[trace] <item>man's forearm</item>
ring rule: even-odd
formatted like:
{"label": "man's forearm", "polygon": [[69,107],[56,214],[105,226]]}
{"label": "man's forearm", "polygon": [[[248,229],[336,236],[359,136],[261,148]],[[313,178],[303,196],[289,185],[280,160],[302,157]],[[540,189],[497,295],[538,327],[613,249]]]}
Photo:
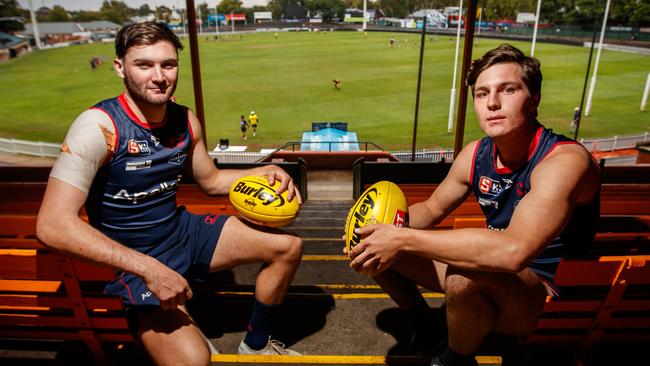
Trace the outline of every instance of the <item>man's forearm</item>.
{"label": "man's forearm", "polygon": [[150,268],[152,258],[112,240],[79,218],[56,218],[59,224],[41,223],[39,236],[45,244],[67,254],[101,265],[108,266],[123,271],[135,274],[141,277],[145,277],[147,272]]}

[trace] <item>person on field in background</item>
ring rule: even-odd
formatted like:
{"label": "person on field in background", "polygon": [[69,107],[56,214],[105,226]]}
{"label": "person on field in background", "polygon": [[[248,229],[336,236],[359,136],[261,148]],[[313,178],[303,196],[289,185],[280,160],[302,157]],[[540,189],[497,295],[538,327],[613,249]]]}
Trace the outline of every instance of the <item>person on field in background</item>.
{"label": "person on field in background", "polygon": [[570,124],[570,132],[574,133],[576,131],[580,118],[581,113],[579,107],[575,107],[571,123]]}
{"label": "person on field in background", "polygon": [[243,140],[247,140],[247,138],[246,133],[249,126],[249,125],[244,116],[243,114],[242,116],[241,114],[239,123],[241,132],[242,132],[242,136]]}
{"label": "person on field in background", "polygon": [[[363,238],[351,251],[351,267],[357,271],[371,275],[401,308],[406,310],[415,322],[414,347],[428,343],[421,341],[436,331],[423,319],[429,308],[416,285],[444,293],[448,334],[447,349],[432,359],[431,366],[477,365],[474,357],[484,338],[491,332],[513,335],[523,335],[534,329],[547,297],[559,295],[563,290],[554,283],[554,275],[561,258],[585,255],[595,235],[599,211],[599,166],[582,145],[543,126],[537,119],[537,111],[541,98],[542,75],[539,60],[526,56],[512,45],[502,44],[473,62],[465,81],[472,91],[474,109],[480,126],[486,137],[465,146],[453,163],[448,175],[428,199],[409,207],[409,228],[399,228],[393,225],[369,225],[356,230]],[[487,220],[487,227],[452,230],[426,230],[438,223],[463,202],[471,193],[475,195]]]}
{"label": "person on field in background", "polygon": [[[115,41],[116,55],[113,66],[124,83],[124,90],[119,96],[102,101],[81,113],[69,128],[57,160],[52,169],[37,221],[37,236],[46,245],[70,255],[117,269],[117,277],[105,287],[105,294],[121,296],[126,308],[125,316],[134,335],[144,346],[155,363],[161,365],[209,365],[211,352],[209,342],[188,313],[186,302],[193,297],[191,282],[205,280],[209,272],[220,271],[245,263],[262,263],[256,282],[254,304],[247,331],[237,350],[242,354],[299,354],[271,337],[271,321],[284,296],[300,262],[302,246],[301,238],[278,231],[263,230],[238,218],[211,214],[196,215],[177,205],[176,194],[179,183],[185,174],[191,175],[203,191],[212,195],[226,195],[235,180],[246,175],[266,176],[270,184],[281,181],[280,191],[288,191],[288,201],[301,198],[289,175],[279,167],[272,165],[246,170],[218,170],[207,152],[200,123],[192,111],[171,101],[178,80],[180,39],[162,23],[142,22],[120,28]],[[79,213],[85,207],[89,222],[80,219]]]}
{"label": "person on field in background", "polygon": [[258,117],[255,113],[254,111],[251,111],[248,118],[249,125],[250,125],[253,131],[253,136],[256,136],[256,132],[258,123],[259,121]]}

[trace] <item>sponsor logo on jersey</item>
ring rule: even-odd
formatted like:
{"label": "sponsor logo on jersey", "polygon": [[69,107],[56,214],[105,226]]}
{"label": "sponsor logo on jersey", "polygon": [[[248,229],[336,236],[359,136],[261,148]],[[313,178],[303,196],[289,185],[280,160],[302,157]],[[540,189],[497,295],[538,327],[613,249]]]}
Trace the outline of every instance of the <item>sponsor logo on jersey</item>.
{"label": "sponsor logo on jersey", "polygon": [[491,225],[487,225],[487,228],[495,231],[503,231],[506,229],[504,228],[498,228]]}
{"label": "sponsor logo on jersey", "polygon": [[149,146],[147,141],[143,140],[137,140],[131,139],[127,141],[127,145],[128,153],[131,155],[150,155],[150,151]]}
{"label": "sponsor logo on jersey", "polygon": [[479,189],[482,193],[490,195],[495,195],[503,191],[503,189],[500,183],[487,177],[483,176],[482,176],[479,181]]}
{"label": "sponsor logo on jersey", "polygon": [[525,188],[523,182],[518,182],[516,185],[516,192],[519,197],[522,197],[527,193]]}
{"label": "sponsor logo on jersey", "polygon": [[151,135],[150,138],[153,143],[154,141],[154,146],[156,146],[157,147],[160,143],[160,139],[157,137],[153,135]]}
{"label": "sponsor logo on jersey", "polygon": [[147,169],[151,168],[152,164],[152,160],[142,160],[140,161],[128,161],[126,164],[125,170],[128,171],[133,171],[138,170]]}
{"label": "sponsor logo on jersey", "polygon": [[162,182],[156,187],[148,191],[139,192],[135,193],[131,193],[126,189],[121,189],[118,193],[113,196],[113,199],[118,200],[126,200],[130,201],[134,204],[136,204],[140,201],[150,198],[165,192],[171,191],[176,189],[180,180],[182,176],[178,175],[178,179],[170,182]]}
{"label": "sponsor logo on jersey", "polygon": [[[354,211],[354,229],[359,228],[370,219],[365,217],[370,213],[371,213],[375,205],[375,200],[378,193],[376,187],[367,192],[359,208]],[[353,247],[361,241],[360,235],[355,232],[354,231],[350,240],[350,247]]]}
{"label": "sponsor logo on jersey", "polygon": [[151,296],[153,294],[149,291],[146,292],[141,294],[142,299],[143,301],[147,298]]}
{"label": "sponsor logo on jersey", "polygon": [[502,178],[504,179],[502,179],[505,184],[506,182],[506,187],[505,185],[504,190],[509,190],[511,187],[513,183],[514,182],[510,179]]}
{"label": "sponsor logo on jersey", "polygon": [[209,225],[214,225],[217,220],[219,216],[219,215],[214,214],[210,214],[206,216],[205,215],[204,222],[205,223]]}
{"label": "sponsor logo on jersey", "polygon": [[406,212],[397,209],[393,220],[393,225],[400,227],[405,227],[406,225]]}
{"label": "sponsor logo on jersey", "polygon": [[478,201],[481,206],[488,207],[492,207],[496,209],[498,209],[498,201],[493,201],[480,197],[479,196]]}
{"label": "sponsor logo on jersey", "polygon": [[168,160],[168,163],[176,165],[180,165],[184,162],[187,157],[187,152],[179,151],[178,151],[172,155]]}
{"label": "sponsor logo on jersey", "polygon": [[276,195],[272,193],[271,187],[262,185],[260,188],[256,188],[249,186],[243,181],[237,184],[233,190],[235,192],[259,199],[265,206],[269,205],[273,203],[274,207],[279,207],[284,205],[284,198],[280,195]]}

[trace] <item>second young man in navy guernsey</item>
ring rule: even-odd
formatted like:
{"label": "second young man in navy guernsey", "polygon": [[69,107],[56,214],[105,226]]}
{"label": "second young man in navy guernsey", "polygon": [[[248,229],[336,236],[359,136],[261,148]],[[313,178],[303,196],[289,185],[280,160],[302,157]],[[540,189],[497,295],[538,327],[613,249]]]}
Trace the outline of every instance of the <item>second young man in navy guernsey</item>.
{"label": "second young man in navy guernsey", "polygon": [[[270,183],[281,181],[281,190],[288,190],[288,200],[301,198],[288,174],[279,167],[271,165],[249,170],[217,170],[202,141],[203,132],[197,118],[190,110],[171,101],[178,79],[178,51],[182,46],[177,36],[161,23],[145,22],[125,26],[117,33],[114,65],[118,75],[124,80],[125,91],[117,97],[103,101],[80,114],[70,127],[63,144],[61,153],[52,170],[37,222],[37,236],[47,245],[72,255],[118,269],[118,277],[106,286],[105,293],[121,295],[126,305],[129,323],[155,363],[162,365],[210,365],[210,344],[190,316],[185,304],[193,296],[188,281],[205,279],[208,273],[258,261],[263,264],[256,281],[254,305],[247,332],[239,347],[241,354],[297,354],[269,336],[273,313],[282,301],[300,261],[302,246],[300,238],[287,234],[259,230],[235,217],[191,214],[176,204],[176,192],[181,176],[190,173],[203,191],[211,195],[227,194],[232,183],[243,175],[265,175]],[[78,215],[84,204],[89,220],[88,225]]]}
{"label": "second young man in navy guernsey", "polygon": [[[423,320],[429,309],[415,284],[445,293],[448,345],[446,350],[432,360],[431,366],[476,365],[474,355],[489,332],[521,336],[534,328],[547,296],[556,296],[561,290],[552,281],[561,257],[583,254],[594,237],[599,211],[599,166],[581,145],[542,126],[537,119],[537,109],[540,102],[542,77],[539,61],[505,43],[474,61],[467,77],[467,84],[471,87],[474,107],[480,127],[487,136],[466,146],[454,161],[448,175],[427,201],[409,206],[409,228],[398,228],[392,225],[370,225],[357,230],[365,238],[351,251],[351,267],[360,272],[370,274],[415,321],[415,343],[434,332]],[[473,192],[487,220],[487,227],[440,231],[424,230],[439,222],[463,202]]]}

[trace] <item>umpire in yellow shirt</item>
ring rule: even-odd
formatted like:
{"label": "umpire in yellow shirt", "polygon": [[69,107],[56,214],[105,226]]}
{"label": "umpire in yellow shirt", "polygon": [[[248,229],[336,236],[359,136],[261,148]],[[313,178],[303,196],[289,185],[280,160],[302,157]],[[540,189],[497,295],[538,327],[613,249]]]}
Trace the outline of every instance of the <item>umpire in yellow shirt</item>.
{"label": "umpire in yellow shirt", "polygon": [[251,110],[249,117],[248,116],[250,126],[252,127],[253,132],[253,136],[256,136],[256,130],[258,122],[258,117],[253,110],[252,112]]}

